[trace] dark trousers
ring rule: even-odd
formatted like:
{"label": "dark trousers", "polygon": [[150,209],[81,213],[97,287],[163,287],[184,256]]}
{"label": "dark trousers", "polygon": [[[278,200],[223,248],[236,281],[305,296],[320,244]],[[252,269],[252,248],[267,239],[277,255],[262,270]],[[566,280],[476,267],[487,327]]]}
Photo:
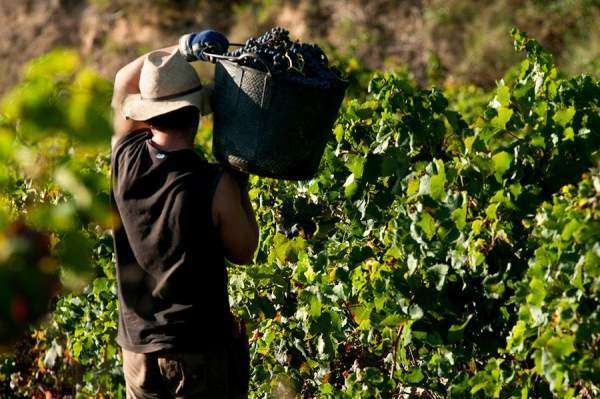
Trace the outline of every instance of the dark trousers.
{"label": "dark trousers", "polygon": [[237,392],[236,385],[232,380],[230,360],[227,349],[223,348],[200,353],[164,354],[143,354],[123,350],[123,367],[125,376],[127,399],[242,399],[247,397],[247,392]]}

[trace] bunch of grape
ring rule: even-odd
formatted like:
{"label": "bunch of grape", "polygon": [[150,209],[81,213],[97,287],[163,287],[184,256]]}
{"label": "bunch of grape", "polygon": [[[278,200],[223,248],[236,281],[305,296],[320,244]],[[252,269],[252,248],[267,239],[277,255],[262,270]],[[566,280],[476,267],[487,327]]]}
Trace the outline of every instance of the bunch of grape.
{"label": "bunch of grape", "polygon": [[338,70],[330,67],[326,56],[320,47],[315,44],[300,43],[299,41],[292,41],[289,37],[289,32],[281,27],[276,27],[255,38],[249,38],[244,45],[226,55],[232,57],[238,57],[248,54],[254,55],[240,58],[236,62],[240,65],[246,66],[266,72],[268,71],[287,80],[300,84],[325,89],[343,87],[345,83],[341,78]]}

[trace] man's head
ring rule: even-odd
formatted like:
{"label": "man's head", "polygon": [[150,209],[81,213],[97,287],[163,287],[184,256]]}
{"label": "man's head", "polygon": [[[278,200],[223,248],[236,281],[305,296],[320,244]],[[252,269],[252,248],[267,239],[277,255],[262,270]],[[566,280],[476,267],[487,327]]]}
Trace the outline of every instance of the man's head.
{"label": "man's head", "polygon": [[187,106],[182,108],[151,118],[146,121],[150,126],[152,128],[167,133],[175,133],[190,134],[194,135],[198,128],[200,116],[198,109],[193,106]]}
{"label": "man's head", "polygon": [[123,113],[127,118],[140,121],[146,121],[152,126],[159,130],[174,131],[181,127],[196,130],[198,124],[199,114],[205,114],[210,112],[209,98],[211,93],[203,87],[194,69],[177,50],[171,53],[159,50],[149,54],[144,61],[139,80],[140,93],[127,96],[123,104]]}

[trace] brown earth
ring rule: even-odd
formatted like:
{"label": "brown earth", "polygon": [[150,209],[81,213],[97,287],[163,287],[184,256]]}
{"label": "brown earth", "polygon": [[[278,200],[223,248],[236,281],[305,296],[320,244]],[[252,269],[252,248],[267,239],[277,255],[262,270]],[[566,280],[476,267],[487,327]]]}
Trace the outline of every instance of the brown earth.
{"label": "brown earth", "polygon": [[514,25],[526,30],[549,48],[570,71],[598,73],[600,28],[597,22],[600,15],[600,6],[596,0],[573,0],[568,7],[559,6],[560,1],[549,1],[547,6],[534,1],[502,0],[483,2],[464,0],[280,0],[262,1],[164,0],[0,0],[0,95],[18,80],[24,63],[58,46],[74,47],[103,75],[111,79],[118,68],[134,57],[152,49],[175,43],[180,34],[210,27],[226,32],[232,41],[241,41],[274,25],[284,26],[298,39],[332,45],[341,54],[354,55],[368,68],[384,68],[404,65],[424,84],[435,72],[450,81],[470,82],[485,86],[491,86],[516,59],[507,31]]}

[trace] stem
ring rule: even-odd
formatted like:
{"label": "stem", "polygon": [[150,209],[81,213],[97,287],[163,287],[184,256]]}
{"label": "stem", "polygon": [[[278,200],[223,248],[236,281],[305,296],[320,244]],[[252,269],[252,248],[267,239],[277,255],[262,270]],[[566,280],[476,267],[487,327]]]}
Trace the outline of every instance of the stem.
{"label": "stem", "polygon": [[396,360],[397,348],[399,341],[401,335],[404,327],[403,323],[398,329],[398,331],[392,347],[392,366],[390,372],[390,379],[393,379],[394,374],[396,367]]}

